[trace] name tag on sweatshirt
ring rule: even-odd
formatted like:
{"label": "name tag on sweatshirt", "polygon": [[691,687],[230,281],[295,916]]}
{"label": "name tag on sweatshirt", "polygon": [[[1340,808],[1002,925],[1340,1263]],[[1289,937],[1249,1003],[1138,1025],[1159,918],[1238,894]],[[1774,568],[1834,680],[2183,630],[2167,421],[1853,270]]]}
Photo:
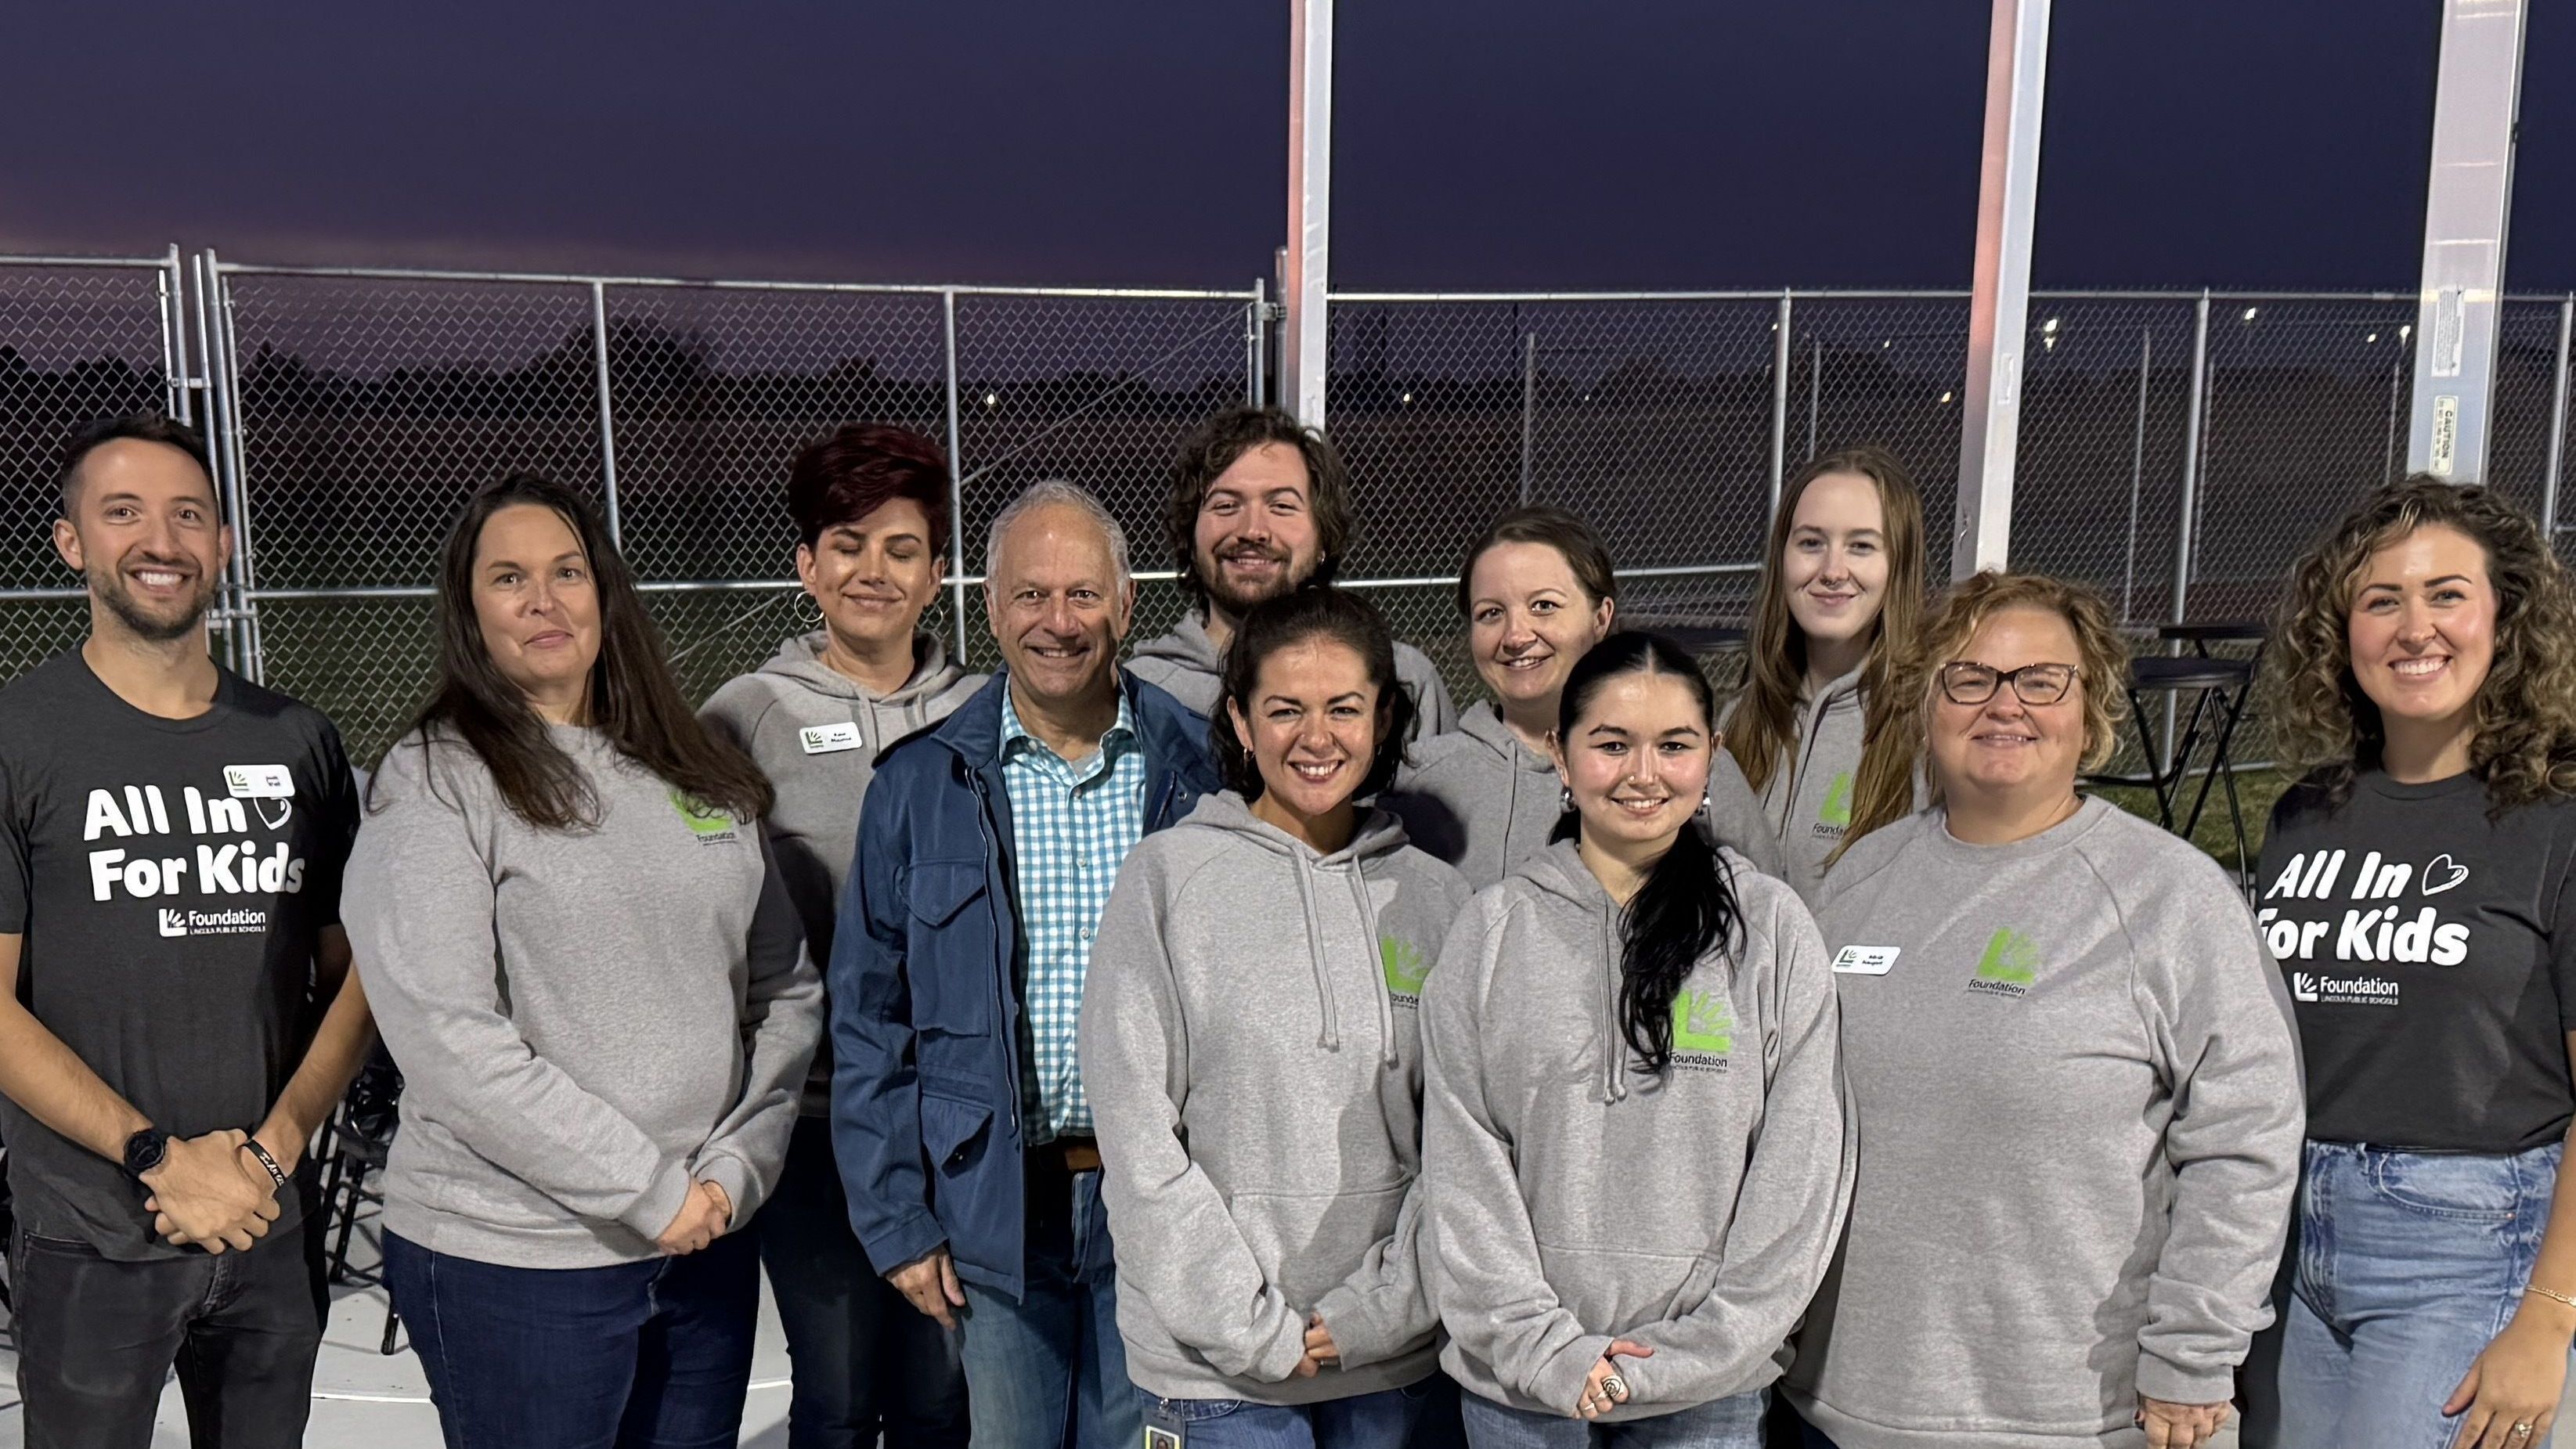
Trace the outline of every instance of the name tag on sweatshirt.
{"label": "name tag on sweatshirt", "polygon": [[232,798],[267,799],[291,799],[295,793],[293,775],[285,765],[231,765],[224,768],[224,776],[228,793]]}
{"label": "name tag on sweatshirt", "polygon": [[805,727],[800,731],[800,740],[803,752],[810,755],[828,753],[860,748],[863,742],[857,725],[852,721],[837,724]]}
{"label": "name tag on sweatshirt", "polygon": [[1844,947],[1832,961],[1832,970],[1837,973],[1882,976],[1889,973],[1902,948],[1891,946],[1855,946]]}

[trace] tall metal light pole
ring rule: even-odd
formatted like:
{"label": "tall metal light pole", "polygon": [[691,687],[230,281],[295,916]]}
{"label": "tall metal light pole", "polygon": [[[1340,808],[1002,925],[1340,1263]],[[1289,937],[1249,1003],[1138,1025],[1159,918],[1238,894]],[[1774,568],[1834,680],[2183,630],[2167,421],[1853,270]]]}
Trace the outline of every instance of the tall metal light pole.
{"label": "tall metal light pole", "polygon": [[2526,13],[2526,0],[2444,0],[2423,248],[2408,451],[2408,468],[2464,482],[2481,481],[2486,472]]}
{"label": "tall metal light pole", "polygon": [[1331,143],[1333,0],[1291,0],[1290,104],[1287,236],[1282,273],[1283,330],[1281,402],[1302,421],[1319,428],[1325,424]]}
{"label": "tall metal light pole", "polygon": [[2037,197],[2050,0],[1994,0],[1961,454],[1951,568],[1954,579],[2007,565],[2033,230]]}

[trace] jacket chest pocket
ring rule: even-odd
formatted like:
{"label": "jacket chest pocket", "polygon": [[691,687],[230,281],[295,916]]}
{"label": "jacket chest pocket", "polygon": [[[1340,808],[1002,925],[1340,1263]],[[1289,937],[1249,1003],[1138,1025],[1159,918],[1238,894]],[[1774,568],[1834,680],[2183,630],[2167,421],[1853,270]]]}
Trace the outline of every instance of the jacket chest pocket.
{"label": "jacket chest pocket", "polygon": [[[917,862],[905,870],[900,889],[906,912],[914,1026],[925,1033],[978,1038],[992,1030],[996,941],[990,908],[987,865],[981,859]],[[926,1057],[937,1049],[934,1041],[921,1044]]]}

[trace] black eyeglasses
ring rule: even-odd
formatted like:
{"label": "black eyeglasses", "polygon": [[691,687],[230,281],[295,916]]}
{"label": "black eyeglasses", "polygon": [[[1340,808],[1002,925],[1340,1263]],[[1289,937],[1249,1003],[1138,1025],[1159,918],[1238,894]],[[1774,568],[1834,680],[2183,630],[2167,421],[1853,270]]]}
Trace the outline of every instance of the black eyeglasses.
{"label": "black eyeglasses", "polygon": [[2064,699],[2081,673],[2078,666],[2060,663],[2032,663],[2010,671],[2000,671],[1981,663],[1955,660],[1940,667],[1937,678],[1942,694],[1955,705],[1980,706],[1990,702],[1999,688],[2009,685],[2022,705],[2038,707],[2052,705]]}

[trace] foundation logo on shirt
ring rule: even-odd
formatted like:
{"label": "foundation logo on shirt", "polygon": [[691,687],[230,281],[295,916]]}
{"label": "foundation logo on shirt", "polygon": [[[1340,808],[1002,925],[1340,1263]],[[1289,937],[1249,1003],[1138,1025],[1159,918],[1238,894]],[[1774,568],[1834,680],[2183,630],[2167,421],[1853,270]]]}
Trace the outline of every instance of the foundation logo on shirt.
{"label": "foundation logo on shirt", "polygon": [[158,933],[163,938],[229,934],[257,934],[266,932],[269,914],[263,910],[245,909],[210,911],[161,907],[158,911]]}
{"label": "foundation logo on shirt", "polygon": [[2037,946],[2029,937],[2008,927],[1994,933],[1981,956],[1968,988],[1972,992],[2018,998],[2024,996],[2035,981],[2042,964]]}
{"label": "foundation logo on shirt", "polygon": [[696,801],[675,787],[668,791],[669,800],[688,828],[702,846],[729,842],[737,839],[735,818],[723,809]]}
{"label": "foundation logo on shirt", "polygon": [[1677,995],[1672,1006],[1672,1065],[1681,1070],[1727,1071],[1737,1022],[1729,997],[1721,990],[1684,991]]}
{"label": "foundation logo on shirt", "polygon": [[1429,973],[1431,964],[1417,947],[1399,938],[1388,936],[1381,938],[1380,946],[1383,977],[1392,1003],[1401,1006],[1418,1006],[1420,993]]}
{"label": "foundation logo on shirt", "polygon": [[1851,798],[1854,780],[1852,771],[1841,771],[1834,776],[1819,810],[1814,832],[1820,838],[1840,838],[1847,830],[1851,817]]}

